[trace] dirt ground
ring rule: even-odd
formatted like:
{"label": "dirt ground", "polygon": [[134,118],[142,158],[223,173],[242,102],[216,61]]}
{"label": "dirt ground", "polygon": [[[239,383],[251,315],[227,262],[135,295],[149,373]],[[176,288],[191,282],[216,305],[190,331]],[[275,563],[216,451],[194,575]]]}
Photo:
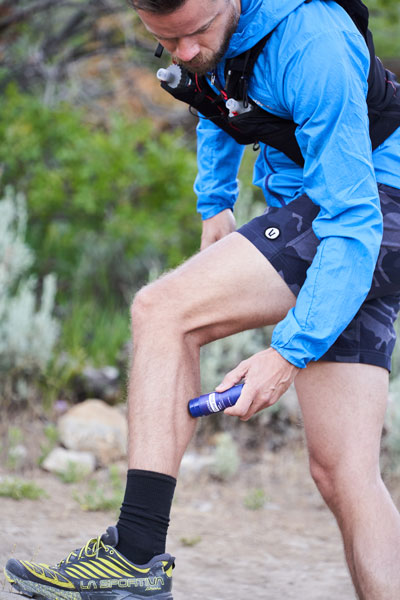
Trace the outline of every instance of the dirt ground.
{"label": "dirt ground", "polygon": [[[355,598],[343,559],[341,541],[334,521],[320,499],[309,477],[304,449],[298,445],[293,449],[286,448],[276,453],[263,451],[256,462],[243,464],[236,478],[228,484],[213,480],[206,474],[183,473],[178,485],[174,502],[167,550],[177,557],[174,579],[174,600],[313,600],[349,600]],[[82,511],[73,497],[77,484],[66,485],[53,476],[36,469],[28,475],[46,490],[48,497],[40,501],[0,499],[1,530],[0,563],[2,567],[10,556],[53,564],[115,522],[115,514],[111,512],[90,513]],[[262,508],[251,510],[243,504],[250,490],[261,488],[265,491],[266,502]],[[0,599],[7,600],[17,598],[0,575]]]}

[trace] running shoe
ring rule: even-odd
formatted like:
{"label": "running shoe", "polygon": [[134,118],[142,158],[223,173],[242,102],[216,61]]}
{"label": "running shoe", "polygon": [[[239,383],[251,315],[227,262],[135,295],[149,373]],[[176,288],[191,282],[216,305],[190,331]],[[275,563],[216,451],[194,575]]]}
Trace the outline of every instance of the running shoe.
{"label": "running shoe", "polygon": [[106,533],[96,538],[89,540],[85,546],[72,552],[54,567],[41,563],[10,559],[4,570],[7,579],[15,589],[30,598],[41,600],[141,600],[145,599],[160,600],[174,600],[171,593],[172,583],[172,572],[175,558],[168,554],[157,555],[144,565],[135,565],[124,557],[116,548],[118,541],[118,531],[116,527],[109,527]]}

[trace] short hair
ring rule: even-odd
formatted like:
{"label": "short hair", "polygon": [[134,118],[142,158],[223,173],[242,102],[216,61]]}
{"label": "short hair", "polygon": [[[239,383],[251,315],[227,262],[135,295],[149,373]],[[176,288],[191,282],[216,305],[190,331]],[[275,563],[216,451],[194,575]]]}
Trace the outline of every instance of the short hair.
{"label": "short hair", "polygon": [[186,0],[130,0],[132,7],[136,10],[142,10],[146,12],[150,12],[156,14],[168,14],[173,12],[178,9],[185,4]]}

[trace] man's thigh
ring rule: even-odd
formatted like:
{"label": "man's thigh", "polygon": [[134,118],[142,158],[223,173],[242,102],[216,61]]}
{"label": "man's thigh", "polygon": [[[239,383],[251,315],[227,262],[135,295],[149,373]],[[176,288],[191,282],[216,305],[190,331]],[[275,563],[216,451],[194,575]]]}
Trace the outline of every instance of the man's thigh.
{"label": "man's thigh", "polygon": [[311,463],[329,473],[340,474],[350,479],[356,485],[363,485],[366,481],[368,474],[373,477],[377,476],[381,434],[387,402],[388,388],[388,370],[374,365],[325,362],[317,362],[310,365],[298,374],[295,382],[303,417]]}
{"label": "man's thigh", "polygon": [[185,332],[198,334],[203,344],[237,332],[276,323],[284,318],[289,310],[295,303],[295,296],[274,268],[255,246],[240,234],[234,232],[194,256],[177,268],[163,276],[147,288],[153,290],[153,296],[158,299],[158,306],[166,326],[177,317],[183,321]]}

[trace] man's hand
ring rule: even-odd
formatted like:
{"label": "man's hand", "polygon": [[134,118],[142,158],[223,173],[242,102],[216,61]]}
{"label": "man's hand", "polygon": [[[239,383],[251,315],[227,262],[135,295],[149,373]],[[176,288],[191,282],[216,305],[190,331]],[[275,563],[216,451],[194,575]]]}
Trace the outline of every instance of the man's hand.
{"label": "man's hand", "polygon": [[232,212],[230,209],[226,209],[210,218],[203,221],[203,226],[201,240],[201,251],[220,239],[236,230],[236,222]]}
{"label": "man's hand", "polygon": [[241,420],[246,421],[256,413],[278,401],[281,395],[286,391],[293,381],[299,369],[286,360],[273,347],[254,355],[248,359],[243,361],[234,369],[227,374],[221,383],[216,389],[217,392],[222,392],[238,383],[244,378],[245,382],[242,392],[236,404],[224,411],[227,415],[238,416]]}

